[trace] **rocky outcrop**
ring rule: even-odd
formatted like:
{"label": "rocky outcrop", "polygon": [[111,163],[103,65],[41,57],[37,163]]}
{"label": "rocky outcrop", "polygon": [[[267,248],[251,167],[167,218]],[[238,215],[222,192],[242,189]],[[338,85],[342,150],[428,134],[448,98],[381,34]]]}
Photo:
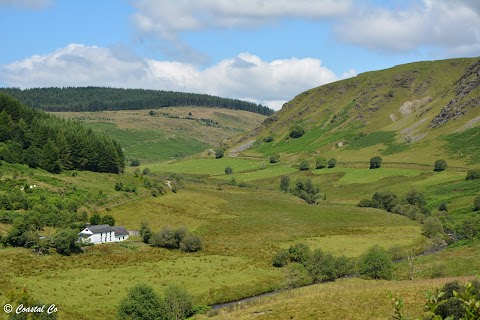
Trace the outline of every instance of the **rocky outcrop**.
{"label": "rocky outcrop", "polygon": [[447,123],[451,120],[461,117],[471,109],[480,107],[480,96],[470,96],[470,93],[480,85],[480,60],[478,60],[469,67],[466,72],[455,85],[455,96],[430,123],[428,127],[436,128]]}

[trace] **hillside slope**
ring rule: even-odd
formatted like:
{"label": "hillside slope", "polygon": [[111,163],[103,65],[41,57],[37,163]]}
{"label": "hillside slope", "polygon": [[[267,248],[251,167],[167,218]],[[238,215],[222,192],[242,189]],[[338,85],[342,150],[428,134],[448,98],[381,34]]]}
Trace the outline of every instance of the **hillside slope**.
{"label": "hillside slope", "polygon": [[[387,161],[398,162],[431,163],[440,156],[450,160],[455,165],[480,164],[480,58],[468,58],[437,61],[411,63],[383,70],[364,73],[355,77],[308,90],[300,94],[283,106],[282,110],[266,119],[262,125],[249,134],[237,138],[229,142],[229,146],[237,146],[252,140],[257,141],[246,153],[267,155],[275,153],[285,154],[292,159],[307,158],[317,155],[334,157],[341,161],[368,161],[372,155],[380,155]],[[294,126],[306,130],[301,138],[291,138],[289,134]]]}

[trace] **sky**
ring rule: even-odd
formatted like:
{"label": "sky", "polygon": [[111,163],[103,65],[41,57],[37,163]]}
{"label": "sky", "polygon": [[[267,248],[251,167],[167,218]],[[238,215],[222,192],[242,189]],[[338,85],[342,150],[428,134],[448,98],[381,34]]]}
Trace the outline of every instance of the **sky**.
{"label": "sky", "polygon": [[0,86],[26,88],[38,87],[95,86],[154,89],[203,93],[251,101],[265,105],[277,110],[286,102],[307,89],[354,76],[363,72],[388,68],[395,65],[418,61],[480,56],[480,1],[474,0],[208,0],[0,0]]}

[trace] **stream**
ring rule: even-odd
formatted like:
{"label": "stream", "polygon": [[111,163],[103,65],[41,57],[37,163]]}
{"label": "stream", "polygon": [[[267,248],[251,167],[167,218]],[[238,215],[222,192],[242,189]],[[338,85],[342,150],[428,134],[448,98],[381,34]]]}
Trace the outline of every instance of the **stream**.
{"label": "stream", "polygon": [[[260,294],[232,301],[210,305],[211,309],[216,310],[235,306],[244,303],[261,299],[262,298],[276,295],[277,294],[289,291],[296,289],[301,287],[296,288],[288,289],[280,289],[262,293]],[[440,247],[422,252],[413,257],[418,257],[430,255],[435,254],[444,249],[448,247],[448,245],[442,245]],[[407,258],[398,259],[392,262],[396,263],[402,262],[407,260]],[[342,278],[351,278],[356,276],[356,274],[351,274]],[[307,287],[316,284],[310,284],[302,287]]]}

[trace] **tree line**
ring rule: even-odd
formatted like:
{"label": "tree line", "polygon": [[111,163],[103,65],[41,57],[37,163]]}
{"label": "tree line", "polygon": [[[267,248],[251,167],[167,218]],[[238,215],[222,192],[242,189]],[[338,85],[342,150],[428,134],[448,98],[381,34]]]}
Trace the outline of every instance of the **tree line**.
{"label": "tree line", "polygon": [[53,173],[59,173],[63,170],[85,170],[99,172],[119,173],[123,171],[125,159],[121,146],[118,142],[100,133],[94,133],[91,129],[87,129],[78,122],[64,120],[41,111],[30,108],[24,105],[17,100],[0,92],[0,159],[10,163],[26,164],[32,168],[41,168]]}
{"label": "tree line", "polygon": [[269,116],[275,112],[271,109],[262,105],[236,99],[224,98],[203,94],[189,93],[157,90],[112,88],[102,87],[65,87],[61,88],[53,87],[47,88],[32,88],[23,90],[18,88],[0,88],[0,92],[6,93],[20,100],[28,106],[39,109],[52,112],[73,111],[77,112],[92,111],[117,110],[135,110],[155,108],[183,106],[212,107],[248,111]]}

